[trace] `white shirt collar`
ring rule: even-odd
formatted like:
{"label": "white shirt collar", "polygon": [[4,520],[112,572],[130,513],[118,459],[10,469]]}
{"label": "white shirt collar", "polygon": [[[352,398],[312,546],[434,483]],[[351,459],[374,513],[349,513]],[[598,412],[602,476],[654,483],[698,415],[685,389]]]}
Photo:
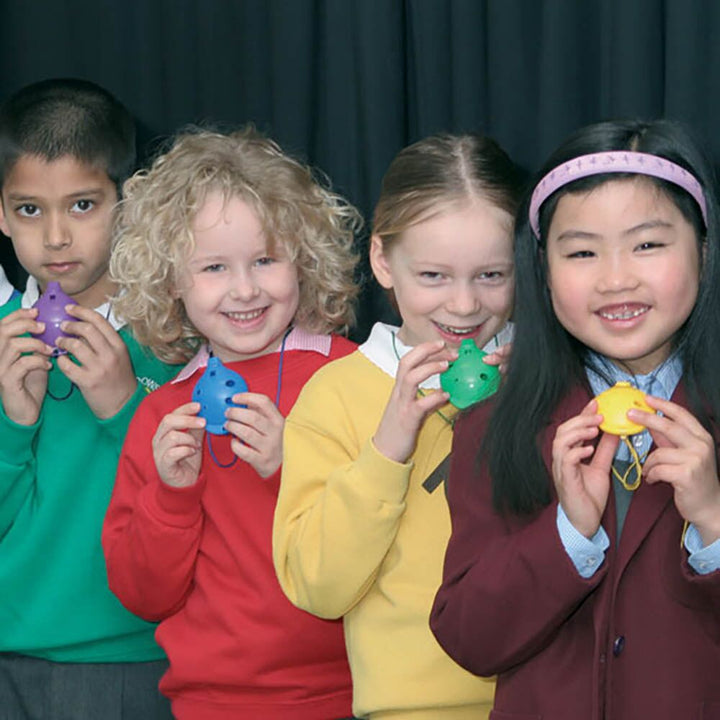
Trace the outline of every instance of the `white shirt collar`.
{"label": "white shirt collar", "polygon": [[0,266],[0,305],[4,305],[11,297],[15,289],[9,281],[2,266]]}
{"label": "white shirt collar", "polygon": [[[399,360],[413,347],[404,345],[397,335],[399,328],[388,324],[377,322],[373,327],[367,340],[359,347],[359,351],[384,372],[393,378],[397,375]],[[481,349],[485,352],[490,353],[512,340],[513,332],[513,323],[508,323]],[[424,389],[440,389],[439,375],[434,375],[419,385]]]}

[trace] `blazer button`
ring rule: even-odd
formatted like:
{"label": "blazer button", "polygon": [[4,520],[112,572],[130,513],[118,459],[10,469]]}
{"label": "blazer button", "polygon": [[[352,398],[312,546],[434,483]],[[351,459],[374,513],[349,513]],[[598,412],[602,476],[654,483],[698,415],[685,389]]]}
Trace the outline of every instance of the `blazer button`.
{"label": "blazer button", "polygon": [[623,652],[625,645],[625,636],[619,635],[614,639],[612,648],[613,650],[613,654],[616,658]]}

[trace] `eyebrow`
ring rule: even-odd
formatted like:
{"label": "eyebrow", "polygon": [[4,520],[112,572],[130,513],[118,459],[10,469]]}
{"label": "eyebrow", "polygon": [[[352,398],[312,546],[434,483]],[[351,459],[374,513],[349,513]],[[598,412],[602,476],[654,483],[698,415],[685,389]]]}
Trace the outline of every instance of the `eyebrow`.
{"label": "eyebrow", "polygon": [[[652,229],[672,229],[675,225],[664,220],[657,219],[641,223],[625,230],[621,234],[625,237],[634,235]],[[555,240],[559,241],[577,239],[584,239],[589,240],[602,239],[602,235],[585,231],[570,229],[560,234]]]}
{"label": "eyebrow", "polygon": [[[74,199],[90,197],[104,196],[106,193],[105,189],[100,187],[96,187],[79,190],[63,197],[66,199]],[[39,199],[37,195],[27,194],[20,192],[12,192],[12,191],[7,194],[7,199],[16,202],[37,202]]]}

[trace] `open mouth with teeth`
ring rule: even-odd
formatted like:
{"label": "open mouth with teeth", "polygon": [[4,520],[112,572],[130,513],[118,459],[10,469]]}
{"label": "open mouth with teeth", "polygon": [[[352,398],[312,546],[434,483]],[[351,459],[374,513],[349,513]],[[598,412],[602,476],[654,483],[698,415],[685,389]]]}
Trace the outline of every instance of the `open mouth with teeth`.
{"label": "open mouth with teeth", "polygon": [[626,305],[602,309],[598,311],[598,315],[604,319],[615,321],[631,320],[648,312],[650,308],[646,305],[634,305],[632,306]]}
{"label": "open mouth with teeth", "polygon": [[436,322],[435,323],[436,327],[443,333],[460,338],[475,336],[479,331],[482,326],[482,324],[469,327],[459,327],[446,325]]}
{"label": "open mouth with teeth", "polygon": [[263,308],[244,312],[224,312],[223,314],[230,319],[239,322],[248,322],[256,319],[265,314],[266,308]]}

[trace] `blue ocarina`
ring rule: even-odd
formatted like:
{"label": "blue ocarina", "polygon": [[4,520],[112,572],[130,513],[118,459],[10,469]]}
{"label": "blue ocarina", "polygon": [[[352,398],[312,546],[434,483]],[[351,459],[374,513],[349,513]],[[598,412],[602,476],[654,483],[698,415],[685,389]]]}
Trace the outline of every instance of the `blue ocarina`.
{"label": "blue ocarina", "polygon": [[473,339],[462,340],[459,350],[459,356],[440,377],[441,388],[450,395],[450,402],[459,409],[464,409],[477,402],[493,394],[498,388],[500,381],[500,373],[497,367],[485,364],[482,359],[488,354],[478,349]]}
{"label": "blue ocarina", "polygon": [[49,282],[44,292],[32,307],[38,308],[37,321],[45,323],[45,331],[34,336],[53,348],[53,357],[67,352],[55,346],[57,339],[61,337],[70,337],[59,328],[62,322],[76,320],[65,312],[65,306],[69,304],[76,304],[73,299],[63,292],[58,282]]}
{"label": "blue ocarina", "polygon": [[231,400],[232,396],[239,393],[248,391],[248,386],[243,377],[236,372],[225,367],[217,357],[211,357],[203,374],[197,381],[192,394],[192,400],[201,404],[201,409],[198,415],[206,419],[206,432],[218,435],[225,435],[227,431],[224,426],[226,420],[225,413],[228,406],[242,407]]}

